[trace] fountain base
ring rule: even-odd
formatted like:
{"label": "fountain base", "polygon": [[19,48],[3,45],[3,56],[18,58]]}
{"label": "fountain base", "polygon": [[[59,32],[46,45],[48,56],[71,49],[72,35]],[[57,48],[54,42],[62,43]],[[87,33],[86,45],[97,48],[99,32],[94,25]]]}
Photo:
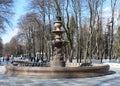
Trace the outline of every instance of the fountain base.
{"label": "fountain base", "polygon": [[92,66],[80,67],[24,67],[26,66],[22,67],[22,66],[20,67],[11,65],[7,65],[6,68],[7,69],[6,74],[10,75],[10,76],[25,77],[29,77],[44,78],[82,78],[89,77],[102,76],[108,74],[109,74],[109,65],[97,64],[96,66],[96,64]]}
{"label": "fountain base", "polygon": [[65,67],[65,62],[63,61],[58,61],[60,60],[56,61],[53,61],[50,63],[51,67]]}

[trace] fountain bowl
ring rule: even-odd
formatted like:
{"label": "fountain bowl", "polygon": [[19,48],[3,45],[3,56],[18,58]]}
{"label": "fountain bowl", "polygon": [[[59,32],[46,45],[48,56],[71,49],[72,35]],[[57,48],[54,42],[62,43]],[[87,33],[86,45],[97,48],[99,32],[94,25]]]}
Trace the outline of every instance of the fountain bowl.
{"label": "fountain bowl", "polygon": [[39,78],[80,78],[93,77],[107,75],[109,74],[109,70],[110,66],[106,64],[94,64],[91,66],[87,66],[83,67],[81,66],[73,67],[67,66],[69,67],[36,67],[22,66],[6,65],[6,74],[10,76],[23,77],[32,77],[36,78],[34,77]]}
{"label": "fountain bowl", "polygon": [[62,22],[60,21],[55,21],[54,24],[55,27],[61,27],[62,26]]}

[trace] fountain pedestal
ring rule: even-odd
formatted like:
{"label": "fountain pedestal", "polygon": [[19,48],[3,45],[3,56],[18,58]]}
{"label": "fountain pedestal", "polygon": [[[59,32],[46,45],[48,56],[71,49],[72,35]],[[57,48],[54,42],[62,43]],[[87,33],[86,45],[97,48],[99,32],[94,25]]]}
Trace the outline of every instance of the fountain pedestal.
{"label": "fountain pedestal", "polygon": [[62,50],[63,51],[62,49],[64,45],[65,47],[66,42],[63,40],[62,39],[62,35],[64,32],[65,31],[61,30],[62,22],[60,21],[55,21],[54,24],[55,28],[56,29],[51,32],[55,34],[55,39],[56,40],[52,41],[52,46],[54,47],[53,54],[53,60],[51,62],[51,67],[65,67],[64,57],[63,54]]}

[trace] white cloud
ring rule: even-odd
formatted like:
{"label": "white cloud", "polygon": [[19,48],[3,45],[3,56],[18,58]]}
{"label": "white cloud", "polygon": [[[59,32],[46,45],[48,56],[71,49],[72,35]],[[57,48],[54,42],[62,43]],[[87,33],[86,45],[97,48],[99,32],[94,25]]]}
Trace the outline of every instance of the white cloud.
{"label": "white cloud", "polygon": [[111,7],[105,7],[103,10],[103,12],[110,12],[111,11]]}
{"label": "white cloud", "polygon": [[14,36],[18,34],[20,30],[18,29],[20,28],[16,28],[12,31],[11,32],[13,35]]}
{"label": "white cloud", "polygon": [[8,43],[11,39],[13,37],[17,35],[20,30],[18,29],[20,28],[16,28],[14,29],[10,29],[3,35],[2,36],[3,44]]}
{"label": "white cloud", "polygon": [[103,16],[105,18],[111,18],[111,14],[109,13],[104,13]]}
{"label": "white cloud", "polygon": [[111,18],[111,7],[109,6],[107,6],[103,8],[103,18],[107,20],[109,19],[107,18]]}
{"label": "white cloud", "polygon": [[[108,6],[104,8],[103,11],[103,15],[104,21],[103,19],[104,24],[103,22],[104,26],[103,24],[104,28],[104,30],[108,27],[106,26],[108,22],[108,18],[110,22],[111,20],[112,16],[111,18],[112,14],[111,12],[111,8],[112,7]],[[118,19],[117,21],[118,17],[118,12],[119,12],[118,8],[115,9],[114,18],[114,32],[115,34],[117,29],[118,23]]]}

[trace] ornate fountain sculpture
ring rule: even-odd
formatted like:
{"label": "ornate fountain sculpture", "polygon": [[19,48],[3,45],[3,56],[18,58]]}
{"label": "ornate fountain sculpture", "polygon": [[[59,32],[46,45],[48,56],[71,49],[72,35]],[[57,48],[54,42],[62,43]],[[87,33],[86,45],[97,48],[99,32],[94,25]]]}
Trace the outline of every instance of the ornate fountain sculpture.
{"label": "ornate fountain sculpture", "polygon": [[63,46],[65,46],[67,42],[62,39],[62,35],[64,32],[65,31],[61,30],[62,23],[61,18],[60,16],[56,16],[57,20],[57,21],[54,22],[55,30],[54,30],[51,32],[55,34],[55,40],[52,41],[52,46],[54,47],[53,54],[53,59],[51,63],[51,67],[64,67],[65,65],[63,53],[63,49],[62,51]]}

